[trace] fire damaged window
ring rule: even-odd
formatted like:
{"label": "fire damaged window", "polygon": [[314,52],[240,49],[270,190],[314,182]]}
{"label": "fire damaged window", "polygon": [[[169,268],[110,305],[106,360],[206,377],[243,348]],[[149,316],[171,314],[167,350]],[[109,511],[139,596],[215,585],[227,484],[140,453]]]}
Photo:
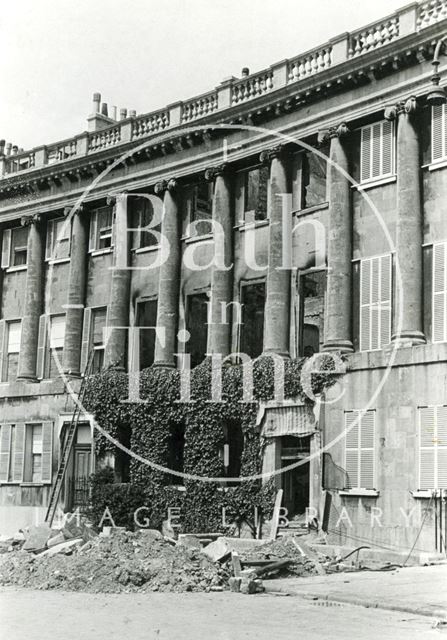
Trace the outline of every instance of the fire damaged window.
{"label": "fire damaged window", "polygon": [[104,330],[106,326],[107,307],[99,308],[92,309],[91,343],[91,347],[94,351],[93,356],[92,373],[98,373],[102,370],[104,363],[104,354],[105,350],[104,337]]}
{"label": "fire damaged window", "polygon": [[324,337],[324,313],[326,282],[326,271],[320,270],[301,274],[299,278],[299,298],[300,302],[299,306],[298,331],[299,339],[298,352],[300,356],[310,357],[315,353],[320,351]]}
{"label": "fire damaged window", "polygon": [[186,328],[190,335],[190,340],[185,344],[186,352],[190,354],[191,358],[191,368],[199,365],[205,358],[207,351],[208,325],[208,294],[206,292],[187,295],[186,316]]}
{"label": "fire damaged window", "polygon": [[50,317],[48,349],[46,360],[46,378],[55,378],[60,376],[62,363],[65,332],[65,315],[58,315]]}
{"label": "fire damaged window", "polygon": [[[185,428],[183,424],[171,424],[169,435],[167,457],[167,466],[169,470],[184,473],[184,460],[185,438]],[[174,474],[168,474],[168,484],[177,485],[183,485],[184,481],[182,477]]]}
{"label": "fire damaged window", "polygon": [[265,292],[265,282],[257,282],[255,283],[242,283],[241,290],[242,322],[240,328],[240,352],[246,354],[252,358],[255,358],[262,354],[263,346],[264,320]]}
{"label": "fire damaged window", "polygon": [[129,198],[129,203],[132,208],[131,211],[132,227],[134,230],[133,249],[141,249],[156,246],[159,244],[156,234],[161,232],[161,220],[154,221],[155,212],[152,204],[148,198],[142,197]]}
{"label": "fire damaged window", "polygon": [[[302,209],[313,207],[327,202],[327,161],[322,157],[311,151],[306,151],[303,153],[302,176]],[[329,153],[329,146],[325,145],[318,150],[323,154],[327,156]]]}
{"label": "fire damaged window", "polygon": [[153,327],[153,329],[140,329],[139,334],[139,366],[140,370],[150,367],[154,361],[155,339],[155,330],[157,319],[157,299],[139,301],[137,304],[136,325],[139,327]]}
{"label": "fire damaged window", "polygon": [[1,266],[3,268],[26,266],[27,262],[28,227],[24,227],[20,226],[12,229],[5,229],[3,232]]}
{"label": "fire damaged window", "polygon": [[46,243],[46,260],[61,260],[69,258],[70,254],[71,232],[71,222],[64,219],[66,218],[59,218],[48,221]]}
{"label": "fire damaged window", "polygon": [[267,219],[267,199],[269,171],[268,167],[261,167],[246,172],[244,178],[244,202],[245,222],[250,222]]}
{"label": "fire damaged window", "polygon": [[89,250],[90,252],[100,250],[110,249],[113,245],[113,209],[110,205],[105,207],[102,207],[92,212],[90,222]]}
{"label": "fire damaged window", "polygon": [[10,381],[16,379],[17,375],[21,336],[21,321],[7,322],[7,346],[6,361],[4,364],[5,369],[1,380]]}
{"label": "fire damaged window", "polygon": [[212,233],[212,227],[210,223],[212,216],[213,183],[207,182],[202,182],[194,186],[193,191],[191,214],[191,222],[196,222],[192,235],[199,236]]}
{"label": "fire damaged window", "polygon": [[[223,424],[223,443],[220,452],[225,471],[225,475],[229,478],[238,478],[241,473],[242,456],[244,445],[244,438],[241,425],[237,421]],[[231,485],[235,485],[239,484],[238,482],[229,480],[226,484]]]}

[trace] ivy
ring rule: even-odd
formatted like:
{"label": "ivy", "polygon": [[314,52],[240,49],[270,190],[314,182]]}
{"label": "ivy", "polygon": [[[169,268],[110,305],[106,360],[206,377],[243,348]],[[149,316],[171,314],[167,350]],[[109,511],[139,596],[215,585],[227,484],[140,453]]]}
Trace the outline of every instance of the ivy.
{"label": "ivy", "polygon": [[[175,369],[151,368],[141,371],[139,395],[141,402],[136,403],[128,402],[129,380],[128,374],[114,370],[108,370],[90,377],[86,382],[84,405],[87,411],[93,413],[98,424],[114,438],[119,439],[124,430],[129,432],[132,452],[162,467],[168,467],[168,454],[171,429],[181,424],[185,432],[184,473],[211,478],[225,477],[225,471],[220,451],[224,442],[224,425],[239,425],[242,430],[244,441],[241,464],[241,477],[252,476],[262,472],[262,439],[255,423],[260,401],[273,400],[275,390],[275,361],[267,355],[253,361],[253,395],[248,402],[243,393],[244,367],[240,365],[224,365],[221,375],[221,402],[212,397],[212,365],[209,358],[190,372],[191,402],[181,402],[181,373]],[[191,479],[184,480],[185,490],[181,492],[170,484],[169,474],[131,457],[131,484],[138,488],[132,495],[142,496],[152,525],[158,527],[167,516],[168,507],[179,507],[181,515],[179,519],[183,531],[225,531],[229,522],[240,527],[245,521],[254,532],[256,526],[255,507],[259,516],[270,517],[275,493],[273,483],[250,479],[223,490],[219,482],[207,482]],[[309,403],[301,385],[301,372],[305,360],[284,360],[284,398],[299,398]],[[312,376],[312,388],[315,394],[333,384],[338,375],[334,370],[333,363],[329,358],[319,365],[319,372]],[[96,453],[100,455],[116,447],[100,433],[96,432]],[[104,504],[102,490],[100,506]],[[128,493],[124,492],[123,499],[129,498]],[[225,523],[221,516],[225,508]]]}

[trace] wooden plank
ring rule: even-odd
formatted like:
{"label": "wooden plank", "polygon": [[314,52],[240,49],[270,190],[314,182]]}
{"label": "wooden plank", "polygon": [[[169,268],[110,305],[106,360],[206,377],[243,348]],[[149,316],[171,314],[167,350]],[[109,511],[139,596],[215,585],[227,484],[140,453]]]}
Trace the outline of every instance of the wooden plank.
{"label": "wooden plank", "polygon": [[283,489],[279,489],[276,495],[275,503],[273,513],[271,528],[269,539],[271,540],[275,540],[277,535],[278,528],[279,522],[280,511],[283,495]]}

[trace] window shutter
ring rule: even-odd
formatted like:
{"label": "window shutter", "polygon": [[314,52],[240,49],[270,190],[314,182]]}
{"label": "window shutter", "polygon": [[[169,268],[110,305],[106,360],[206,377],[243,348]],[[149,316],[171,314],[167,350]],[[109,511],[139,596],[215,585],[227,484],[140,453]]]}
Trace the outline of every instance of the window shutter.
{"label": "window shutter", "polygon": [[40,316],[39,322],[38,343],[37,355],[36,374],[38,379],[43,379],[45,375],[45,371],[46,349],[48,338],[48,316],[44,314]]}
{"label": "window shutter", "polygon": [[19,483],[23,481],[24,466],[25,450],[25,423],[19,423],[15,425],[15,445],[14,449],[13,472],[13,481]]}
{"label": "window shutter", "polygon": [[90,348],[91,321],[92,313],[91,308],[85,308],[84,311],[83,325],[82,342],[81,350],[80,369],[81,374],[85,373],[85,369],[88,361],[88,356]]}
{"label": "window shutter", "polygon": [[432,322],[433,326],[433,342],[443,342],[446,338],[446,272],[446,244],[435,244],[433,248],[433,318]]}
{"label": "window shutter", "polygon": [[371,127],[364,127],[361,131],[361,182],[365,181],[369,179],[371,174]]}
{"label": "window shutter", "polygon": [[2,237],[2,251],[1,264],[1,268],[6,268],[10,266],[11,241],[11,229],[4,229]]}
{"label": "window shutter", "polygon": [[392,259],[391,255],[381,256],[380,265],[380,315],[379,319],[380,323],[380,346],[382,347],[390,343],[391,339],[391,312],[392,302],[391,298],[392,282]]}
{"label": "window shutter", "polygon": [[245,173],[240,172],[235,175],[235,201],[236,205],[235,218],[235,224],[238,225],[243,224],[245,219],[245,186],[244,188],[245,180]]}
{"label": "window shutter", "polygon": [[432,107],[432,161],[434,162],[441,159],[445,156],[445,138],[446,134],[445,119],[445,105],[436,105]]}
{"label": "window shutter", "polygon": [[371,161],[372,169],[370,173],[370,178],[378,178],[381,174],[381,152],[382,130],[381,123],[377,123],[372,125],[371,132]]}
{"label": "window shutter", "polygon": [[10,456],[11,434],[11,424],[2,424],[0,427],[0,483],[4,483],[8,481],[9,465]]}
{"label": "window shutter", "polygon": [[45,254],[45,258],[46,260],[50,260],[52,255],[53,241],[54,232],[55,226],[53,220],[49,220],[47,224],[46,247]]}
{"label": "window shutter", "polygon": [[366,411],[361,417],[360,440],[360,484],[359,486],[365,489],[374,489],[374,457],[375,435],[375,411]]}
{"label": "window shutter", "polygon": [[437,483],[436,487],[438,488],[447,489],[447,406],[437,406],[437,413],[436,445],[437,459]]}
{"label": "window shutter", "polygon": [[371,285],[371,263],[368,259],[361,262],[360,293],[360,350],[365,351],[370,349],[370,335],[371,331],[370,322],[370,307]]}
{"label": "window shutter", "polygon": [[380,302],[380,281],[379,277],[380,265],[380,258],[373,258],[371,261],[371,282],[370,319],[371,331],[370,329],[371,336],[370,349],[377,350],[380,346],[379,324]]}
{"label": "window shutter", "polygon": [[97,228],[97,211],[93,211],[90,218],[89,235],[89,251],[94,251],[97,247],[96,248]]}
{"label": "window shutter", "polygon": [[382,122],[382,137],[381,160],[381,168],[380,175],[384,176],[389,175],[393,172],[394,138],[394,127],[393,122],[386,120]]}
{"label": "window shutter", "polygon": [[[112,220],[111,225],[112,223],[111,238],[111,243],[112,247],[115,247],[116,243],[116,207],[113,207],[112,214]],[[126,231],[125,231],[127,234],[127,219],[124,224],[125,224]],[[126,241],[126,245],[127,247],[127,243]]]}
{"label": "window shutter", "polygon": [[6,324],[5,320],[1,319],[0,322],[0,382],[5,381],[5,363],[7,356],[7,345],[8,333]]}
{"label": "window shutter", "polygon": [[51,483],[52,479],[52,446],[53,422],[44,422],[42,426],[42,483]]}
{"label": "window shutter", "polygon": [[435,486],[435,450],[434,446],[435,432],[435,407],[425,407],[420,409],[420,432],[419,436],[420,444],[419,469],[419,489],[433,489]]}
{"label": "window shutter", "polygon": [[359,424],[354,424],[358,417],[358,413],[353,411],[345,413],[346,445],[345,457],[346,456],[345,468],[348,478],[348,488],[354,488],[359,486],[359,475],[358,471],[359,465]]}

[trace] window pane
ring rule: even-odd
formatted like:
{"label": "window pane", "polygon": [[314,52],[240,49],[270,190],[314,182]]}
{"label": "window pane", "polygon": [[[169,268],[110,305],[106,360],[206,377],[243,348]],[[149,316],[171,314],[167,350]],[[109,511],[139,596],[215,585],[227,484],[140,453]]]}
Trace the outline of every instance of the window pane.
{"label": "window pane", "polygon": [[97,309],[93,310],[93,327],[92,340],[94,346],[100,346],[104,344],[104,339],[103,330],[106,325],[106,309],[105,308],[101,309]]}
{"label": "window pane", "polygon": [[192,221],[196,221],[195,234],[198,235],[203,235],[212,233],[212,227],[209,221],[212,216],[212,183],[203,182],[194,187],[194,195],[192,213]]}
{"label": "window pane", "polygon": [[190,341],[185,345],[187,353],[191,354],[191,367],[195,367],[204,360],[207,350],[207,344],[208,328],[207,324],[208,314],[208,295],[205,293],[191,295],[187,297],[187,305],[186,328],[190,333]]}
{"label": "window pane", "polygon": [[[321,204],[327,201],[327,194],[326,190],[327,180],[327,162],[322,158],[313,152],[308,151],[303,154],[303,209]],[[328,155],[329,149],[326,145],[320,150],[326,155]]]}
{"label": "window pane", "polygon": [[12,229],[11,240],[11,262],[13,266],[17,266],[26,265],[27,261],[27,251],[28,231],[28,227],[20,227]]}
{"label": "window pane", "polygon": [[55,316],[51,318],[50,331],[50,347],[56,349],[63,348],[64,344],[65,328],[65,316]]}
{"label": "window pane", "polygon": [[32,454],[42,454],[42,425],[32,425]]}
{"label": "window pane", "polygon": [[[145,198],[141,199],[140,208],[140,218],[138,226],[140,227],[141,231],[140,230],[139,248],[154,246],[158,245],[158,241],[157,238],[152,231],[145,231],[144,228],[151,224],[154,215],[154,211],[151,203]],[[159,232],[161,231],[161,222],[152,229]]]}
{"label": "window pane", "polygon": [[42,482],[42,454],[32,454],[32,482]]}
{"label": "window pane", "polygon": [[267,218],[267,194],[269,170],[267,166],[247,172],[245,179],[245,213],[251,212],[252,216],[246,216],[246,221],[250,221],[252,217],[255,220],[263,220]]}
{"label": "window pane", "polygon": [[16,322],[8,322],[8,354],[13,353],[19,353],[20,348],[21,332],[21,320]]}
{"label": "window pane", "polygon": [[61,259],[69,257],[70,249],[70,224],[65,222],[64,218],[53,220],[53,240],[52,255],[57,259]]}
{"label": "window pane", "polygon": [[[140,351],[139,355],[140,359],[140,369],[146,368],[152,365],[154,360],[155,336],[155,330],[140,330],[140,334],[139,343]],[[137,313],[136,324],[140,327],[156,327],[157,317],[157,300],[148,300],[137,303]]]}

